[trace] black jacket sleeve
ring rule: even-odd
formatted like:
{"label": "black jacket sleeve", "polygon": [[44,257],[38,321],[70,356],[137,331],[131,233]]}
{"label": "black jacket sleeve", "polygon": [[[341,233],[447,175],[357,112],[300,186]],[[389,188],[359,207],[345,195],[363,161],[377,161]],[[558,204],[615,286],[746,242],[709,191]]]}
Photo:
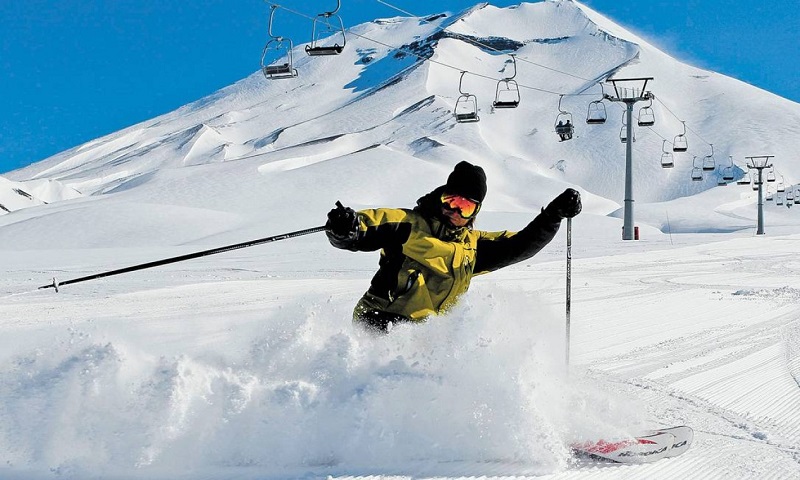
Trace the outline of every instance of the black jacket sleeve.
{"label": "black jacket sleeve", "polygon": [[477,274],[489,272],[523,261],[535,255],[553,239],[560,226],[561,218],[542,211],[538,216],[523,229],[515,234],[492,237],[487,236],[478,240],[474,273]]}

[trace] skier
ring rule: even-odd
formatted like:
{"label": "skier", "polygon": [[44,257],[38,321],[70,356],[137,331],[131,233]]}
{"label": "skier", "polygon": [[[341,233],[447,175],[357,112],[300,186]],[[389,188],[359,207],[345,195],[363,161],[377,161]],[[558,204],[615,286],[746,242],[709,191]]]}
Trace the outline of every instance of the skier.
{"label": "skier", "polygon": [[487,191],[486,176],[481,167],[462,161],[455,166],[446,183],[420,198],[413,209],[375,208],[357,212],[340,204],[328,213],[326,233],[333,247],[354,251],[381,251],[378,272],[374,275],[370,287],[354,308],[354,322],[375,333],[386,333],[399,322],[424,322],[429,316],[447,311],[468,288],[473,276],[490,272],[532,257],[553,239],[563,218],[576,216],[582,208],[579,192],[570,187],[548,204],[534,220],[519,232],[488,232],[473,229],[473,225]]}

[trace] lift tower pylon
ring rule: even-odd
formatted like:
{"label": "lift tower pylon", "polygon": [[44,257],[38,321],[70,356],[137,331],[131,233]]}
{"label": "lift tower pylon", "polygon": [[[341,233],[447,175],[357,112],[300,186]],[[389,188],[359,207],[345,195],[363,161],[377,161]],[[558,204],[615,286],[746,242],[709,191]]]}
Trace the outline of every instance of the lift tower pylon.
{"label": "lift tower pylon", "polygon": [[607,94],[603,96],[608,100],[614,102],[623,102],[626,106],[627,129],[626,154],[626,167],[625,186],[624,207],[623,240],[634,240],[634,207],[632,174],[633,170],[632,145],[633,135],[633,110],[635,103],[643,101],[652,101],[654,95],[646,89],[648,81],[653,80],[653,77],[643,77],[641,78],[631,78],[609,79],[614,89],[614,95]]}
{"label": "lift tower pylon", "polygon": [[771,160],[775,155],[762,155],[760,156],[750,156],[746,157],[748,169],[754,169],[758,171],[758,200],[757,235],[764,235],[763,191],[763,170],[773,168]]}

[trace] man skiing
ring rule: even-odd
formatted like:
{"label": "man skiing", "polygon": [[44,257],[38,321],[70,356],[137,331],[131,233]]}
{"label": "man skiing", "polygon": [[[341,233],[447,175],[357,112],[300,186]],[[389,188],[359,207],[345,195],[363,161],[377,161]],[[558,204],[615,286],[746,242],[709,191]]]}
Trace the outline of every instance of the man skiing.
{"label": "man skiing", "polygon": [[481,167],[462,161],[455,166],[446,183],[420,198],[414,209],[394,209],[386,208],[368,209],[357,212],[340,204],[328,213],[326,233],[331,244],[337,248],[355,251],[381,251],[378,271],[373,278],[370,287],[357,304],[354,311],[354,322],[374,332],[386,333],[398,322],[423,322],[427,317],[447,311],[468,288],[473,276],[490,272],[527,259],[536,254],[554,238],[562,219],[574,217],[582,208],[579,192],[570,188],[558,196],[531,222],[519,232],[488,232],[473,229],[473,225],[487,192],[486,177]]}

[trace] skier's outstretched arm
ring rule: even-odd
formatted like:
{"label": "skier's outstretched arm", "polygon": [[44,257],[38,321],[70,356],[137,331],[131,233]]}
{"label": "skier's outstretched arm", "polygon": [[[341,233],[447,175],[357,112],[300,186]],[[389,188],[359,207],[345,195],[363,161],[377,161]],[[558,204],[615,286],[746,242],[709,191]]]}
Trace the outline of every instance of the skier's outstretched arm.
{"label": "skier's outstretched arm", "polygon": [[337,202],[337,207],[329,212],[326,227],[326,233],[330,242],[334,247],[354,251],[372,251],[395,245],[401,245],[407,241],[411,232],[412,224],[408,217],[408,211],[401,209],[390,209],[384,208],[364,210],[358,212]]}
{"label": "skier's outstretched arm", "polygon": [[570,188],[561,194],[548,204],[536,218],[518,233],[506,232],[499,234],[488,234],[478,240],[476,260],[474,274],[487,273],[514,264],[532,257],[540,251],[553,239],[559,228],[562,218],[570,218],[580,213],[582,206],[579,192]]}

